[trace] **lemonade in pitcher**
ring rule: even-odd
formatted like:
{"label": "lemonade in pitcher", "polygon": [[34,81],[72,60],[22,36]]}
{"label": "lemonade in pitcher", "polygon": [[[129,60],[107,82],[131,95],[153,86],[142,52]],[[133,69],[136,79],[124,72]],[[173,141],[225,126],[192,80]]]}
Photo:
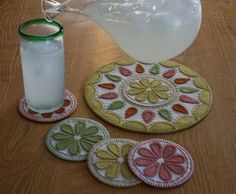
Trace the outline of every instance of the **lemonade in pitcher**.
{"label": "lemonade in pitcher", "polygon": [[48,20],[52,20],[58,13],[65,12],[71,12],[83,14],[88,16],[102,27],[125,52],[133,58],[139,61],[149,63],[155,63],[175,57],[189,47],[199,32],[201,21],[201,7],[200,0],[101,0],[93,1],[89,0],[85,1],[75,0],[60,0],[56,1],[52,0],[42,0],[42,7],[45,15]]}

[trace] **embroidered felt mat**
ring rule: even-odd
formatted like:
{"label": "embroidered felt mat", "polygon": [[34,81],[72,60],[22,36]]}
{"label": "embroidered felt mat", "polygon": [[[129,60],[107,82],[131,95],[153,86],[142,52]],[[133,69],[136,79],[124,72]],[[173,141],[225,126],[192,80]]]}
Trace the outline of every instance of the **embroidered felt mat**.
{"label": "embroidered felt mat", "polygon": [[46,145],[49,151],[56,156],[62,159],[72,161],[77,161],[86,160],[88,153],[94,144],[104,139],[108,139],[110,136],[108,130],[101,124],[93,120],[84,118],[70,118],[60,122],[53,126],[53,127],[48,133],[46,139]]}
{"label": "embroidered felt mat", "polygon": [[21,98],[18,103],[18,109],[21,115],[25,117],[27,119],[37,122],[45,123],[54,122],[64,119],[71,115],[76,109],[77,105],[77,100],[75,96],[70,92],[67,90],[65,90],[65,98],[63,106],[57,110],[53,112],[43,113],[39,113],[32,110],[28,108],[25,97]]}
{"label": "embroidered felt mat", "polygon": [[108,185],[116,187],[129,187],[134,186],[142,182],[138,179],[137,179],[128,166],[127,157],[129,150],[138,142],[131,140],[127,139],[115,138],[106,139],[95,144],[88,154],[88,167],[92,175],[98,179],[101,182]]}
{"label": "embroidered felt mat", "polygon": [[146,64],[129,60],[121,60],[101,67],[89,78],[85,84],[85,98],[90,108],[100,117],[106,121],[116,126],[126,130],[149,133],[162,133],[175,132],[193,126],[205,117],[209,111],[212,103],[212,93],[210,87],[204,79],[191,69],[173,61],[167,61],[156,64]]}

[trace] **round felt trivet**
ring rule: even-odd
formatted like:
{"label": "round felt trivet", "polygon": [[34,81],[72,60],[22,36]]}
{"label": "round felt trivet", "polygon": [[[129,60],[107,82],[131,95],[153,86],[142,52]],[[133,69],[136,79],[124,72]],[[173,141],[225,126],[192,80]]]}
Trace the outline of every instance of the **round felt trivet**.
{"label": "round felt trivet", "polygon": [[74,112],[77,106],[77,102],[76,98],[72,93],[67,90],[65,90],[65,98],[63,106],[61,108],[54,112],[44,113],[39,113],[32,110],[28,108],[25,97],[24,97],[19,101],[18,105],[18,109],[21,114],[22,115],[26,118],[33,121],[45,123],[53,122],[61,120],[66,118]]}
{"label": "round felt trivet", "polygon": [[156,187],[165,188],[175,187],[179,186],[183,184],[190,179],[193,173],[194,168],[194,164],[192,158],[188,152],[184,148],[177,144],[173,142],[161,139],[152,139],[150,140],[144,141],[137,144],[130,150],[128,157],[128,162],[131,169],[138,178],[143,181],[149,185]]}
{"label": "round felt trivet", "polygon": [[111,186],[118,187],[130,187],[139,184],[140,182],[134,175],[128,167],[127,158],[130,148],[138,142],[132,140],[126,139],[113,138],[111,139],[103,140],[94,145],[94,146],[89,153],[87,162],[89,169],[93,176],[97,178],[101,182]]}
{"label": "round felt trivet", "polygon": [[129,60],[122,60],[106,65],[97,70],[97,72],[89,78],[85,84],[85,98],[89,106],[99,117],[116,126],[126,130],[149,133],[162,133],[175,132],[193,126],[205,117],[209,111],[212,103],[212,92],[205,80],[192,70],[182,65],[172,61],[167,61],[156,64],[146,64]]}
{"label": "round felt trivet", "polygon": [[80,118],[69,118],[55,125],[48,133],[46,139],[46,145],[49,151],[58,157],[65,160],[74,161],[79,161],[87,159],[88,153],[93,146],[93,145],[102,140],[110,137],[109,133],[105,127],[101,124],[95,121],[90,119]]}

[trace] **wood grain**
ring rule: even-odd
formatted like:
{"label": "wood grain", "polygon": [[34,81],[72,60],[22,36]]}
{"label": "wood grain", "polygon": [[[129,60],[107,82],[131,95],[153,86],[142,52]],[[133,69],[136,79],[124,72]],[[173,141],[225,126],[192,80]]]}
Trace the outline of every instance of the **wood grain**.
{"label": "wood grain", "polygon": [[150,193],[159,193],[178,194],[182,193],[193,194],[236,194],[236,87],[236,0],[202,0],[203,14],[202,26],[198,37],[189,49],[173,60],[175,60],[190,67],[206,78],[213,90],[214,100],[212,110],[204,120],[190,129],[175,134],[157,135],[151,135],[127,132],[116,128],[102,121],[90,111],[83,98],[83,86],[86,79],[99,67],[120,58],[124,58],[128,56],[118,48],[104,31],[86,17],[70,15],[65,15],[57,19],[64,25],[65,32],[66,88],[73,92],[78,99],[79,105],[73,116],[85,117],[97,120],[108,128],[112,137],[121,137],[142,140],[157,137],[174,141],[182,145],[192,154],[195,164],[195,171],[191,180],[181,187],[167,190],[157,189],[141,184],[133,188],[125,189],[117,189],[101,184],[90,175],[85,162],[72,163],[63,161],[52,156],[46,149],[44,144],[45,136],[53,124],[40,124],[27,121],[19,115],[16,107],[18,99],[23,96],[23,89],[18,40],[17,28],[20,23],[29,19],[42,17],[40,7],[40,1],[23,0],[19,1],[15,0],[1,0],[0,7],[0,136],[0,193],[5,194],[11,193],[24,194],[46,193],[53,194],[67,193],[72,194],[77,193],[86,194],[101,193],[105,194],[112,193],[134,193],[139,194]]}

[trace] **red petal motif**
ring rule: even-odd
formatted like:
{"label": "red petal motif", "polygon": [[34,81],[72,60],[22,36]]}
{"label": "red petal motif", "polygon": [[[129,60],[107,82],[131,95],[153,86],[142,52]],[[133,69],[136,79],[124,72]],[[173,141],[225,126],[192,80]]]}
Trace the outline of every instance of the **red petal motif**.
{"label": "red petal motif", "polygon": [[141,156],[149,158],[155,159],[158,157],[148,149],[143,147],[142,147],[140,148],[139,148],[138,152]]}
{"label": "red petal motif", "polygon": [[149,110],[145,110],[142,114],[142,119],[143,117],[144,122],[148,124],[148,123],[152,122],[155,117],[155,113],[154,112]]}
{"label": "red petal motif", "polygon": [[145,71],[145,69],[139,64],[137,64],[136,67],[136,72],[139,73],[144,73]]}
{"label": "red petal motif", "polygon": [[30,109],[28,109],[28,113],[32,114],[36,114],[38,113]]}
{"label": "red petal motif", "polygon": [[126,111],[125,113],[125,117],[126,119],[134,115],[138,112],[137,108],[133,107],[129,107]]}
{"label": "red petal motif", "polygon": [[136,165],[141,166],[147,166],[151,164],[156,161],[155,159],[147,158],[136,158],[134,162],[135,162]]}
{"label": "red petal motif", "polygon": [[116,93],[112,92],[110,93],[106,93],[99,96],[99,98],[103,99],[107,99],[111,100],[112,99],[116,99],[119,95]]}
{"label": "red petal motif", "polygon": [[179,112],[183,113],[188,114],[188,110],[183,106],[180,104],[174,104],[172,107],[172,109],[178,112]]}
{"label": "red petal motif", "polygon": [[175,155],[167,159],[165,159],[166,164],[167,163],[184,163],[185,162],[185,158],[181,155]]}
{"label": "red petal motif", "polygon": [[98,84],[98,86],[106,89],[114,89],[116,87],[115,84],[111,83],[104,83],[102,84]]}
{"label": "red petal motif", "polygon": [[65,108],[63,107],[62,107],[54,112],[58,113],[56,114],[60,114],[64,112],[65,112]]}
{"label": "red petal motif", "polygon": [[119,67],[119,71],[122,75],[127,76],[133,75],[132,74],[132,72],[128,69],[123,67]]}
{"label": "red petal motif", "polygon": [[187,83],[190,79],[191,78],[177,78],[176,80],[175,78],[175,83],[178,84],[183,84]]}
{"label": "red petal motif", "polygon": [[147,176],[153,177],[158,174],[159,163],[155,163],[155,164],[148,166],[144,169],[144,174]]}
{"label": "red petal motif", "polygon": [[163,159],[169,158],[170,156],[174,155],[176,151],[176,147],[172,145],[167,145],[164,147],[163,154],[162,155]]}
{"label": "red petal motif", "polygon": [[186,95],[182,95],[178,98],[183,102],[194,104],[198,104],[201,103],[197,100]]}
{"label": "red petal motif", "polygon": [[50,118],[51,117],[53,113],[51,112],[47,113],[42,113],[41,115],[46,118]]}
{"label": "red petal motif", "polygon": [[152,143],[150,146],[150,147],[153,152],[154,153],[159,157],[161,157],[161,144],[158,142],[154,142],[156,143]]}
{"label": "red petal motif", "polygon": [[172,178],[172,176],[165,164],[162,164],[160,167],[159,172],[159,176],[162,180],[166,181],[170,181]]}
{"label": "red petal motif", "polygon": [[65,99],[64,102],[64,106],[67,106],[71,104],[71,101],[69,99]]}
{"label": "red petal motif", "polygon": [[175,69],[170,69],[172,70],[165,71],[162,75],[166,78],[170,78],[174,76],[176,74],[177,70]]}
{"label": "red petal motif", "polygon": [[173,164],[165,163],[166,166],[172,171],[177,174],[184,174],[186,172],[184,168],[182,168],[184,167],[177,164]]}

